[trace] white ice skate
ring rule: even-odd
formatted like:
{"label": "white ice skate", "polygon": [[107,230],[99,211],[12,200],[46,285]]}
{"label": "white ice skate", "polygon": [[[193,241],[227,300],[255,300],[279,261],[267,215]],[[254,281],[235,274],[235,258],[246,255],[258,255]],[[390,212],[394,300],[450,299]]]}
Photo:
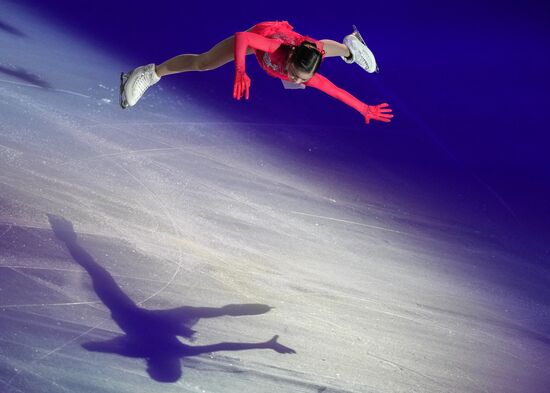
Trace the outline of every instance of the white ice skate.
{"label": "white ice skate", "polygon": [[124,109],[135,105],[149,87],[157,83],[161,78],[155,73],[155,64],[150,64],[148,65],[138,67],[129,73],[121,73],[120,80],[120,106]]}
{"label": "white ice skate", "polygon": [[351,54],[349,58],[342,55],[342,59],[349,64],[356,63],[367,72],[372,73],[379,71],[375,58],[371,50],[367,46],[360,34],[355,25],[353,25],[354,32],[344,38],[343,42],[348,48]]}

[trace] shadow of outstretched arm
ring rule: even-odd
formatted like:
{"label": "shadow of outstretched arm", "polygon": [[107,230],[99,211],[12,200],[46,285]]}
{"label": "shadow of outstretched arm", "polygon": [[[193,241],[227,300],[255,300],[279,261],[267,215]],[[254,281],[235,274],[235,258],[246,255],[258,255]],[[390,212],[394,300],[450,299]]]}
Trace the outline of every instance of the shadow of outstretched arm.
{"label": "shadow of outstretched arm", "polygon": [[293,354],[297,352],[289,347],[284,346],[277,341],[280,336],[276,335],[266,342],[254,343],[247,343],[225,342],[210,345],[200,346],[185,346],[183,356],[194,356],[207,353],[222,351],[237,351],[255,349],[270,349],[282,354]]}

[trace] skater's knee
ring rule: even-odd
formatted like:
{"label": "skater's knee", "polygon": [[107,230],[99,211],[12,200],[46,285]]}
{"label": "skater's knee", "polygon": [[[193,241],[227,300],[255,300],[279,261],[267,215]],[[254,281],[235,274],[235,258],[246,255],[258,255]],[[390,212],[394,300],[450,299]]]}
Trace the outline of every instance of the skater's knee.
{"label": "skater's knee", "polygon": [[211,57],[208,52],[207,52],[197,56],[195,64],[197,71],[207,71],[216,68],[215,64]]}
{"label": "skater's knee", "polygon": [[201,58],[197,59],[195,66],[197,71],[207,71],[209,68],[208,62],[203,59],[199,59]]}
{"label": "skater's knee", "polygon": [[212,70],[217,68],[233,60],[234,56],[234,36],[231,36],[215,45],[215,46],[208,51],[198,56],[196,64],[197,70],[202,71]]}
{"label": "skater's knee", "polygon": [[207,71],[212,70],[218,68],[227,63],[233,60],[233,56],[219,56],[215,56],[207,51],[205,54],[199,55],[196,61],[196,69],[199,71]]}

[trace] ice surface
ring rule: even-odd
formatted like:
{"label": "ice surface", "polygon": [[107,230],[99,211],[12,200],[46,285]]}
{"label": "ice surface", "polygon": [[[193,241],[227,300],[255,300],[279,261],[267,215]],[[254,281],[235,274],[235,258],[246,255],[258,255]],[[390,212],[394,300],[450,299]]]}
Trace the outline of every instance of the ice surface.
{"label": "ice surface", "polygon": [[[229,123],[224,115],[173,95],[167,89],[153,88],[135,108],[123,112],[118,106],[118,73],[130,67],[8,3],[1,2],[2,14],[0,77],[0,391],[5,392],[176,392],[548,392],[550,355],[548,270],[513,252],[497,238],[441,209],[430,213],[428,193],[408,186],[404,175],[376,166],[360,177],[344,165],[322,166],[315,157],[331,154],[331,146],[318,145],[325,130],[319,129],[315,142],[289,126]],[[180,347],[182,377],[164,385],[149,374],[144,358],[94,351],[88,343],[110,340],[127,333],[115,311],[121,304],[135,310],[165,310],[187,307],[220,309],[227,305],[265,305],[273,308],[236,316],[222,314],[201,319],[187,308],[187,325],[196,331],[194,339],[172,336],[167,353]],[[223,350],[199,354],[191,348],[229,342],[249,343],[258,347],[234,352],[227,344],[209,348]],[[297,353],[285,354],[258,345],[279,334],[278,342]],[[158,328],[142,337],[140,342],[156,342]],[[277,145],[260,144],[265,134],[276,135]],[[285,153],[285,146],[302,147],[302,155]],[[73,229],[54,233],[55,223],[63,222]]]}

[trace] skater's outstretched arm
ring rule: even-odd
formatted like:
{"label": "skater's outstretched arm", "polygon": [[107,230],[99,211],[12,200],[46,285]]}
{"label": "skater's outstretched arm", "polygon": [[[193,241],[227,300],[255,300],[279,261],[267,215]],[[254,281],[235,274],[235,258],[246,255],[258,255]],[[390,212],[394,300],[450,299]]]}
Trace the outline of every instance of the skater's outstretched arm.
{"label": "skater's outstretched arm", "polygon": [[234,56],[235,64],[235,77],[233,97],[236,99],[240,100],[244,94],[246,99],[249,99],[250,78],[247,76],[246,71],[245,60],[248,48],[252,48],[271,53],[278,49],[282,43],[282,40],[276,39],[271,39],[255,33],[247,32],[237,32],[235,35]]}
{"label": "skater's outstretched arm", "polygon": [[364,117],[367,124],[373,119],[385,122],[390,122],[393,115],[390,113],[392,112],[387,103],[373,106],[370,106],[364,103],[346,91],[338,87],[325,77],[318,73],[317,73],[310,79],[304,83],[307,86],[314,87],[339,100],[360,112]]}

